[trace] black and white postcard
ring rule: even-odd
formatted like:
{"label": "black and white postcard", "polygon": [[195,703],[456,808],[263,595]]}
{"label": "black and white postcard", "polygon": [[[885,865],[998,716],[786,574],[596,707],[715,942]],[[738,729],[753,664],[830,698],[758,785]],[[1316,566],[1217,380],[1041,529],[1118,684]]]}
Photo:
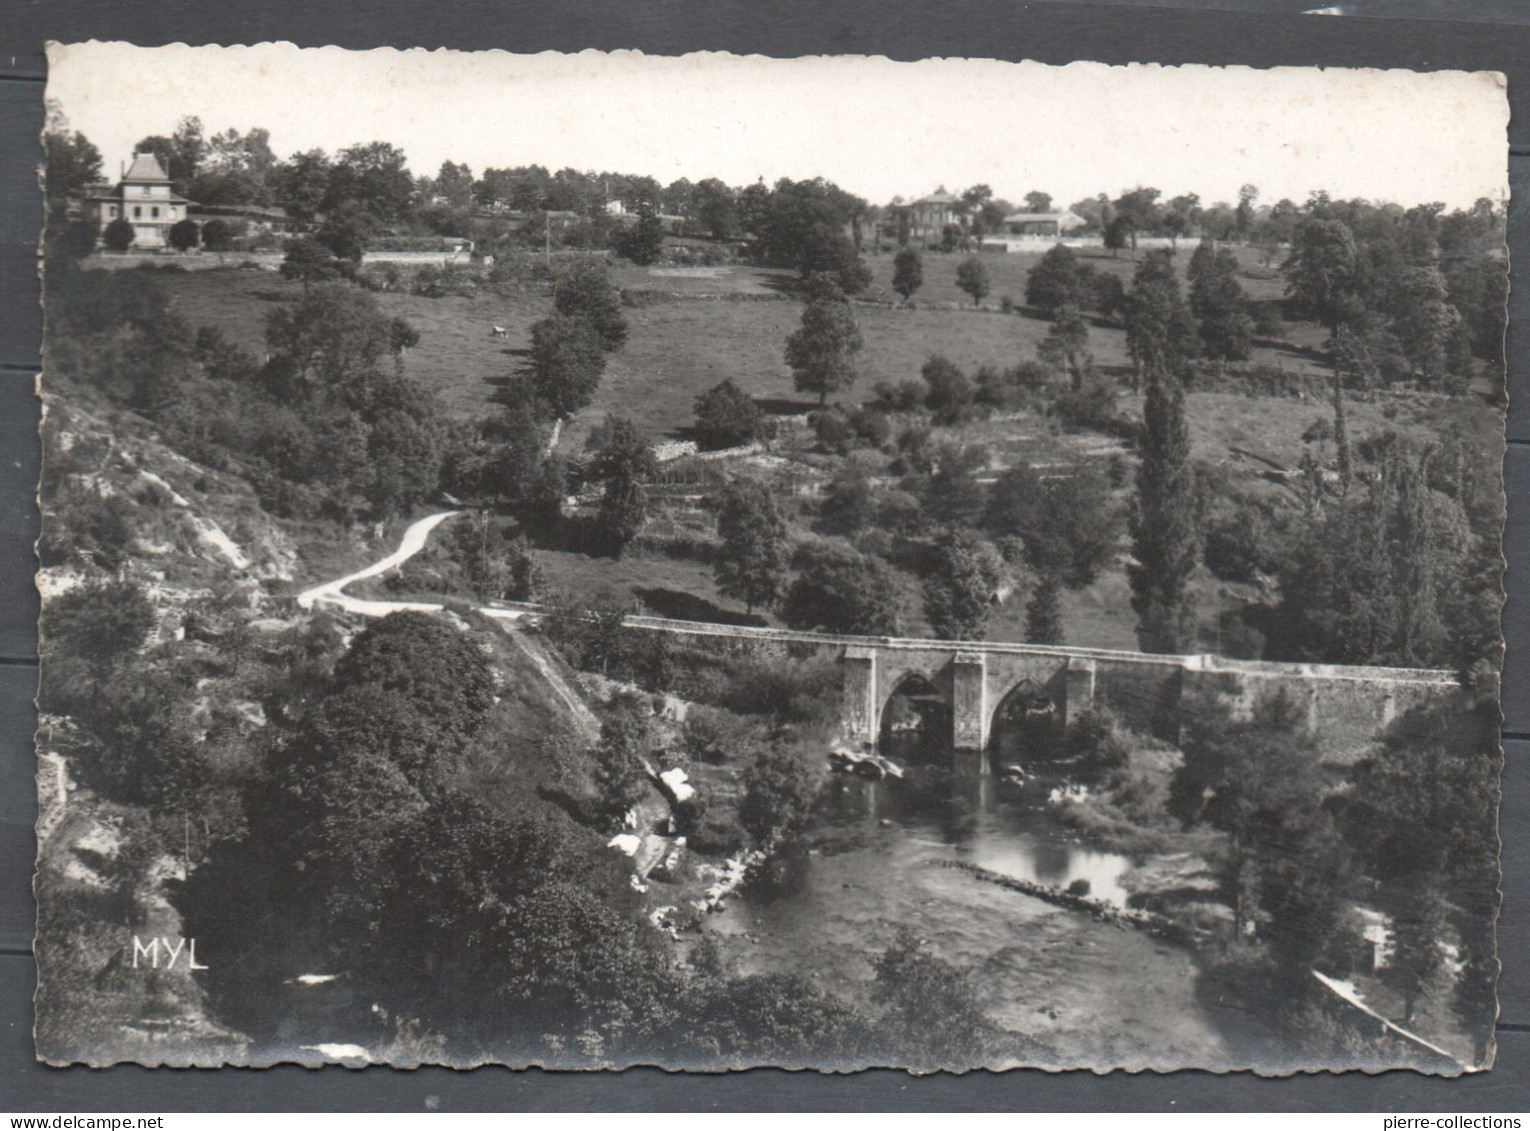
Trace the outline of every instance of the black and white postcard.
{"label": "black and white postcard", "polygon": [[1496,1014],[1508,108],[1498,73],[1022,64],[986,60],[408,52],[91,44],[51,45],[41,255],[45,290],[36,1054],[52,1064],[788,1068],[1479,1071],[1491,1065]]}

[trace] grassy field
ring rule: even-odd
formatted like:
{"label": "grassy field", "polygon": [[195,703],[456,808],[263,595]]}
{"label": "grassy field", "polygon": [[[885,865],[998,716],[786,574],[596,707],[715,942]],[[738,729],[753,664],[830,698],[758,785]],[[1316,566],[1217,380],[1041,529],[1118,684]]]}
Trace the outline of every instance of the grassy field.
{"label": "grassy field", "polygon": [[[799,319],[800,307],[793,301],[728,302],[697,299],[628,308],[630,331],[627,348],[611,357],[597,400],[571,423],[570,440],[577,444],[589,426],[609,412],[624,412],[657,438],[678,434],[691,424],[696,395],[727,377],[773,408],[792,410],[807,406],[794,391],[781,351]],[[531,324],[551,312],[551,299],[529,292],[509,298],[486,295],[432,299],[402,294],[378,294],[379,304],[388,315],[405,318],[419,330],[421,341],[407,357],[408,372],[435,391],[451,416],[468,419],[491,411],[495,390],[520,372]],[[843,399],[861,401],[877,381],[913,378],[927,357],[940,351],[968,370],[987,364],[1004,367],[1032,357],[1049,324],[1035,318],[974,311],[911,310],[858,305],[856,313],[865,341],[860,382]],[[192,326],[215,325],[259,357],[265,353],[264,320],[271,309],[301,297],[302,287],[264,271],[221,270],[190,273],[156,273]],[[781,273],[734,267],[677,275],[627,266],[617,269],[614,281],[626,288],[705,293],[778,291]],[[957,297],[953,280],[959,256],[929,255],[925,286],[918,298]],[[1013,283],[1023,295],[1023,275],[1037,257],[1027,254],[985,256],[995,277],[995,293]],[[1090,345],[1100,366],[1128,365],[1123,331],[1096,327]],[[1291,351],[1260,347],[1252,360],[1315,372],[1311,358]],[[1105,257],[1098,262],[1129,273],[1131,261]],[[879,277],[890,274],[890,256],[871,261]],[[506,339],[492,336],[495,325],[507,328]]]}
{"label": "grassy field", "polygon": [[[991,290],[984,302],[997,305],[1006,294],[1018,305],[1024,302],[1026,275],[1044,255],[1043,251],[985,252],[980,255],[989,273]],[[955,285],[956,268],[969,256],[963,253],[922,252],[924,283],[912,297],[915,303],[971,303],[971,297]],[[1284,294],[1284,281],[1275,269],[1264,268],[1259,256],[1252,249],[1235,248],[1243,269],[1239,279],[1249,299],[1257,301],[1280,299]],[[1117,274],[1128,286],[1144,250],[1134,259],[1128,251],[1113,255],[1101,248],[1074,249],[1076,257],[1099,272]],[[890,301],[901,301],[892,287],[894,253],[887,252],[866,258],[874,274],[870,295]],[[1182,280],[1195,244],[1187,240],[1174,259]]]}
{"label": "grassy field", "polygon": [[[726,378],[740,385],[769,411],[796,415],[816,403],[796,393],[782,357],[783,344],[798,324],[800,305],[786,300],[723,301],[710,295],[780,293],[783,273],[745,268],[654,270],[624,265],[613,270],[614,281],[624,289],[694,296],[629,306],[627,347],[611,356],[597,396],[564,430],[563,449],[578,452],[590,429],[609,412],[629,416],[655,440],[686,434],[697,395]],[[401,294],[378,294],[382,310],[416,325],[422,338],[405,361],[409,372],[437,393],[450,415],[465,420],[493,412],[495,392],[522,367],[530,324],[552,311],[550,298],[531,287],[516,295],[433,299]],[[1049,325],[1040,319],[995,311],[911,309],[858,304],[855,312],[865,341],[860,381],[840,399],[860,403],[878,382],[913,379],[928,356],[942,352],[969,372],[984,364],[1004,368],[1033,357]],[[1264,477],[1269,470],[1295,468],[1303,453],[1302,433],[1315,421],[1332,415],[1327,403],[1192,392],[1187,401],[1195,456],[1223,467],[1266,493],[1290,490]],[[301,296],[302,288],[264,271],[226,270],[158,275],[192,325],[216,325],[259,357],[265,353],[263,326],[266,313]],[[646,551],[615,560],[543,548],[539,562],[553,583],[580,589],[608,588],[641,596],[681,594],[724,608],[707,566]],[[1450,399],[1390,392],[1372,401],[1350,400],[1349,432],[1356,440],[1390,429],[1417,440],[1436,439],[1455,429],[1477,438],[1487,458],[1496,458],[1502,435],[1496,410],[1475,398]],[[1024,460],[1041,465],[1133,456],[1112,437],[1064,431],[1050,419],[1025,415],[968,424],[951,437],[986,444],[996,469]],[[1070,642],[1103,647],[1133,648],[1135,626],[1120,562],[1087,590],[1063,594],[1064,627]],[[927,303],[959,301],[953,277],[962,255],[925,255],[925,285],[916,298]],[[1037,254],[984,255],[994,283],[990,303],[1005,293],[1023,297],[1024,279]],[[1102,369],[1118,372],[1129,363],[1122,329],[1096,326],[1089,345]],[[1326,371],[1309,352],[1267,345],[1257,348],[1251,361],[1315,375]],[[1023,639],[1024,592],[994,614],[990,632],[994,639]],[[1128,255],[1084,254],[1096,267],[1129,276],[1135,265]],[[1244,279],[1252,298],[1279,297],[1279,278]],[[1314,327],[1288,323],[1284,330],[1296,346],[1314,345],[1322,333]],[[871,258],[877,288],[890,284],[891,255]],[[1123,394],[1120,407],[1129,416],[1140,412],[1139,398]],[[1241,253],[1248,272],[1268,277],[1251,253]],[[798,428],[786,445],[811,443]],[[496,324],[509,330],[507,339],[490,335]],[[912,633],[924,628],[915,610]]]}

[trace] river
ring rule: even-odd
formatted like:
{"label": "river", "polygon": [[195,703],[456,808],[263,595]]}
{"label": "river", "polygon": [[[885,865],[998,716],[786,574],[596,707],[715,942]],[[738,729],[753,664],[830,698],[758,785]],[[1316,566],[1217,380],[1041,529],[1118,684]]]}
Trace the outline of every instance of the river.
{"label": "river", "polygon": [[1196,994],[1197,967],[1189,950],[990,883],[938,862],[967,861],[1006,875],[1059,887],[1087,880],[1090,895],[1124,905],[1130,859],[1088,847],[1051,817],[1042,783],[1016,789],[990,776],[964,778],[922,768],[903,780],[877,782],[837,775],[826,789],[806,851],[782,857],[706,921],[741,973],[771,972],[804,974],[824,988],[864,1001],[870,997],[873,960],[907,924],[935,953],[977,973],[993,1020],[1053,1051],[1055,1067],[1221,1067],[1232,1060],[1221,1031]]}

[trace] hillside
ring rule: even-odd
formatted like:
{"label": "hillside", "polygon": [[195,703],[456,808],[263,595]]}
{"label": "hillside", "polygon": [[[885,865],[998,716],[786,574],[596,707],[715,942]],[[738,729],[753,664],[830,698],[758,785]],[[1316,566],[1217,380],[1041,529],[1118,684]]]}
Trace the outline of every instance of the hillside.
{"label": "hillside", "polygon": [[[144,1063],[209,1065],[248,1058],[250,1037],[221,1017],[202,982],[186,976],[186,952],[168,969],[149,969],[145,952],[135,969],[132,940],[203,938],[196,961],[215,970],[222,964],[208,926],[183,912],[181,889],[207,858],[246,830],[282,721],[366,622],[296,609],[290,598],[298,589],[378,557],[396,531],[278,520],[260,509],[249,486],[234,474],[197,464],[162,443],[144,421],[102,405],[85,390],[70,388],[66,399],[50,395],[46,425],[47,490],[45,495],[42,723],[39,732],[39,889],[40,1054],[51,1061],[137,1059]],[[496,810],[558,823],[593,856],[603,855],[604,838],[577,824],[564,810],[595,792],[586,763],[547,757],[550,748],[581,752],[592,721],[588,708],[567,698],[578,682],[539,642],[518,643],[493,622],[448,616],[490,659],[500,691],[485,737],[468,758],[471,791]],[[152,619],[142,643],[103,674],[89,641],[114,630],[93,594],[138,593]],[[83,639],[75,620],[90,616]]]}

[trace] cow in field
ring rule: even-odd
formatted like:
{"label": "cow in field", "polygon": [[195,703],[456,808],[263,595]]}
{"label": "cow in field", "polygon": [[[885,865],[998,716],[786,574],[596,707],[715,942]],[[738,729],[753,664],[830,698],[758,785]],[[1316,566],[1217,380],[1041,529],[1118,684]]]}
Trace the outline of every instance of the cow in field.
{"label": "cow in field", "polygon": [[508,338],[508,328],[499,325],[494,325],[491,330],[491,338]]}

